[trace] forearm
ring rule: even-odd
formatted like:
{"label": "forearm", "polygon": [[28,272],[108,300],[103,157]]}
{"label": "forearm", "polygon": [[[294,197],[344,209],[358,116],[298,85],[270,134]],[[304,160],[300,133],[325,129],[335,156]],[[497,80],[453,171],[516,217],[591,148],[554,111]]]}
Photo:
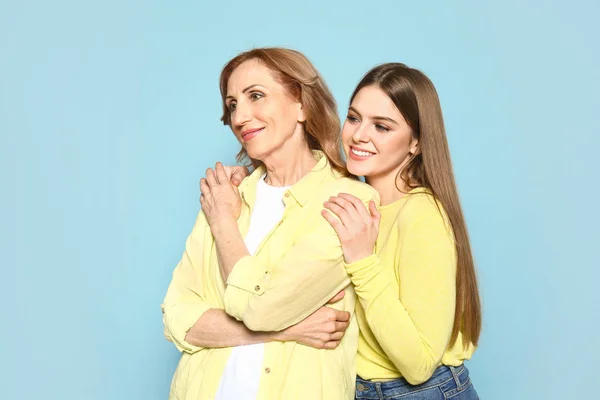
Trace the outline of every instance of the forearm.
{"label": "forearm", "polygon": [[211,230],[214,238],[220,262],[220,268],[223,281],[226,282],[230,273],[237,262],[242,258],[250,255],[239,230],[236,221],[232,220],[224,220],[218,222],[215,226],[211,226]]}
{"label": "forearm", "polygon": [[321,218],[307,226],[296,226],[303,233],[289,242],[281,241],[282,245],[287,247],[282,257],[278,258],[265,259],[259,256],[249,256],[236,225],[234,233],[231,227],[215,234],[215,240],[222,249],[221,265],[225,271],[227,285],[224,297],[225,312],[244,324],[253,331],[280,331],[298,323],[316,311],[341,290],[348,286],[350,281],[343,266],[343,257],[338,236],[325,220]]}
{"label": "forearm", "polygon": [[370,259],[370,265],[365,265],[359,269],[349,268],[358,298],[365,311],[367,322],[373,334],[388,357],[408,381],[414,384],[421,383],[428,379],[438,365],[444,353],[450,334],[453,318],[453,298],[444,299],[447,305],[440,301],[431,301],[431,292],[428,288],[420,286],[426,294],[419,299],[412,299],[412,303],[417,302],[423,305],[418,308],[414,308],[411,314],[398,296],[398,292],[388,285],[390,277],[383,269],[377,257],[373,255]]}
{"label": "forearm", "polygon": [[282,340],[284,339],[283,334],[278,332],[254,332],[245,327],[245,325],[226,314],[224,310],[220,309],[211,309],[206,311],[188,332],[184,340],[195,346],[207,348],[216,348],[240,346]]}
{"label": "forearm", "polygon": [[350,280],[344,269],[341,254],[338,250],[336,255],[329,258],[326,254],[315,253],[315,248],[328,246],[327,238],[317,236],[308,242],[298,243],[288,251],[285,257],[273,266],[268,267],[255,257],[244,256],[235,266],[228,278],[224,301],[226,312],[254,331],[279,331],[298,323],[310,315],[340,291],[350,285]]}

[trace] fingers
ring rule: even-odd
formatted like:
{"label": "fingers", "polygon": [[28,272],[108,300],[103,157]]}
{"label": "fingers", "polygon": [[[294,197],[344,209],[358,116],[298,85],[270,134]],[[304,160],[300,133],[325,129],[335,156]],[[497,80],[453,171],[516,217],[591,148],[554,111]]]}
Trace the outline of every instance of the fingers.
{"label": "fingers", "polygon": [[230,180],[227,175],[223,166],[221,162],[217,162],[215,166],[216,176],[217,181],[222,184],[222,183],[229,182]]}
{"label": "fingers", "polygon": [[234,168],[233,166],[233,171],[231,181],[235,186],[239,186],[239,185],[245,177],[249,175],[249,171],[246,167],[240,166],[235,166]]}
{"label": "fingers", "polygon": [[331,334],[330,337],[330,341],[339,341],[343,338],[345,333],[345,329],[343,330],[337,331]]}
{"label": "fingers", "polygon": [[353,204],[347,200],[341,197],[335,196],[331,196],[328,201],[324,203],[324,206],[329,209],[337,215],[342,221],[346,226],[351,222],[360,219],[357,211]]}
{"label": "fingers", "polygon": [[331,213],[326,210],[322,210],[321,213],[322,215],[327,221],[334,229],[340,238],[340,240],[343,240],[347,235],[347,230],[342,222],[338,219],[334,217]]}
{"label": "fingers", "polygon": [[208,168],[205,173],[207,182],[209,186],[213,186],[218,184],[222,184],[226,182],[230,182],[236,187],[240,185],[244,178],[250,175],[248,168],[243,166],[225,166],[221,163],[217,162],[214,169]]}
{"label": "fingers", "polygon": [[206,171],[206,181],[207,181],[209,186],[214,186],[218,184],[216,176],[214,172],[211,168],[208,168]]}
{"label": "fingers", "polygon": [[324,349],[328,349],[330,350],[334,349],[338,347],[340,343],[340,341],[332,341],[325,343],[322,348]]}
{"label": "fingers", "polygon": [[334,349],[338,347],[345,334],[345,331],[348,325],[347,323],[343,328],[336,331],[328,335],[328,340],[322,341],[322,348],[329,349]]}
{"label": "fingers", "polygon": [[350,319],[350,313],[346,311],[334,310],[335,312],[335,321],[338,322],[348,322]]}
{"label": "fingers", "polygon": [[345,334],[345,332],[349,325],[349,317],[347,321],[335,321],[331,329],[328,329],[329,333],[324,333],[319,335],[319,343],[317,347],[321,348],[330,349],[335,349],[339,345]]}
{"label": "fingers", "polygon": [[339,292],[332,298],[328,301],[328,304],[332,304],[337,302],[344,298],[345,294],[345,292],[346,291],[342,290]]}
{"label": "fingers", "polygon": [[349,324],[349,321],[335,321],[334,324],[335,328],[334,333],[337,332],[345,332]]}
{"label": "fingers", "polygon": [[379,211],[378,211],[374,201],[370,201],[369,204],[369,210],[372,216],[374,224],[378,230],[379,226],[381,215]]}
{"label": "fingers", "polygon": [[[243,166],[224,166],[221,162],[217,162],[211,176],[210,172],[210,168],[206,170],[206,174],[207,178],[214,176],[216,184],[222,184],[226,182],[230,182],[236,187],[240,185],[244,178],[250,175],[248,168]],[[212,180],[209,180],[209,185],[213,184]]]}
{"label": "fingers", "polygon": [[350,203],[355,209],[357,213],[362,219],[371,220],[371,216],[367,210],[364,204],[360,199],[355,196],[345,193],[339,193],[338,196],[343,199]]}
{"label": "fingers", "polygon": [[203,196],[205,197],[210,195],[210,188],[205,178],[202,178],[200,181],[200,188],[202,195]]}
{"label": "fingers", "polygon": [[341,222],[344,226],[349,227],[352,222],[353,222],[353,218],[349,215],[346,209],[341,206],[335,201],[327,201],[322,205],[336,215]]}
{"label": "fingers", "polygon": [[207,179],[202,178],[200,181],[200,192],[201,190],[200,203],[203,211],[204,210],[205,211],[208,204],[207,204],[210,198],[212,201],[212,194],[210,190],[210,188],[206,180]]}
{"label": "fingers", "polygon": [[[335,349],[343,338],[350,323],[350,312],[337,310],[325,306],[322,307],[309,317],[312,321],[300,329],[300,336],[292,337],[303,344],[316,348],[323,349]],[[304,322],[297,325],[301,326]],[[339,293],[335,296],[339,297]]]}

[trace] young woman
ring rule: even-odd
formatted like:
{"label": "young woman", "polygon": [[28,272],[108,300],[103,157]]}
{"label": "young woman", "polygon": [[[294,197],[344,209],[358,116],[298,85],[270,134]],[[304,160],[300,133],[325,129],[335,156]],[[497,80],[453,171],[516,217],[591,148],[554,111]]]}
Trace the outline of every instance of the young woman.
{"label": "young woman", "polygon": [[367,183],[379,192],[381,202],[378,208],[371,202],[368,210],[356,196],[342,193],[325,201],[322,214],[338,233],[343,249],[346,269],[354,285],[359,300],[356,310],[360,331],[357,365],[356,399],[442,399],[469,400],[478,398],[463,362],[471,357],[478,342],[481,326],[480,303],[472,253],[455,183],[439,100],[432,82],[421,72],[398,62],[375,66],[360,82],[351,97],[347,117],[342,130],[342,139],[350,173],[365,177]]}
{"label": "young woman", "polygon": [[[254,172],[237,188],[230,183],[222,166],[208,170],[206,178],[201,181],[201,211],[186,244],[184,255],[175,270],[162,307],[165,335],[183,352],[171,386],[171,400],[227,399],[301,399],[348,400],[354,396],[358,327],[354,317],[355,295],[344,267],[342,250],[336,233],[320,214],[323,202],[339,192],[350,191],[366,204],[378,196],[372,188],[349,176],[345,168],[339,144],[339,122],[334,99],[314,67],[302,54],[288,49],[268,48],[242,53],[227,63],[222,72],[220,82],[223,106],[223,120],[242,145],[241,156],[247,156],[255,166]],[[335,310],[321,307],[335,296]],[[345,295],[335,295],[344,289]]]}

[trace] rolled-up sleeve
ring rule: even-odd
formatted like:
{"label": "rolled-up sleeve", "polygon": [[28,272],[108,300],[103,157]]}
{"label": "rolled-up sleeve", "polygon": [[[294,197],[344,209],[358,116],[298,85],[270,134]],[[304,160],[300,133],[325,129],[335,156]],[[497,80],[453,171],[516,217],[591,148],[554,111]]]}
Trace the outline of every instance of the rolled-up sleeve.
{"label": "rolled-up sleeve", "polygon": [[321,225],[317,231],[307,233],[291,249],[282,260],[269,268],[253,256],[245,256],[234,267],[228,278],[225,294],[225,312],[241,321],[250,329],[256,331],[278,331],[300,322],[319,308],[338,292],[348,286],[350,281],[343,264],[343,256],[338,236],[323,218],[326,225]]}
{"label": "rolled-up sleeve", "polygon": [[[315,219],[311,218],[304,227],[297,227],[306,231],[294,240],[294,244],[282,259],[270,265],[266,265],[255,256],[246,256],[239,260],[228,277],[224,298],[225,310],[228,314],[241,321],[250,329],[256,331],[280,331],[303,320],[326,303],[336,294],[350,284],[350,279],[344,267],[343,253],[338,235],[325,218],[320,215],[320,209],[315,209]],[[376,198],[373,189],[355,191],[365,205]]]}
{"label": "rolled-up sleeve", "polygon": [[206,234],[211,235],[202,211],[198,216],[194,227],[186,242],[186,247],[182,258],[174,270],[172,279],[162,306],[164,330],[165,338],[174,343],[179,351],[193,353],[199,351],[202,347],[195,346],[185,341],[186,334],[191,328],[206,311],[212,308],[205,300],[201,283],[201,264],[203,260],[203,244]]}

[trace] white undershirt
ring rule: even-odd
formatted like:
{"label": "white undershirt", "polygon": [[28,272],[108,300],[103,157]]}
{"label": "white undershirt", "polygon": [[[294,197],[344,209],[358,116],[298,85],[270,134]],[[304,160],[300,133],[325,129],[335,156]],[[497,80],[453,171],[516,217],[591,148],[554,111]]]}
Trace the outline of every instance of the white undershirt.
{"label": "white undershirt", "polygon": [[[257,395],[261,376],[264,351],[264,343],[234,347],[228,360],[216,395],[214,400],[255,400]],[[281,219],[285,209],[283,198],[284,192],[290,187],[274,187],[267,184],[262,176],[258,181],[255,204],[251,214],[249,229],[244,241],[249,252],[253,255],[262,241]]]}

